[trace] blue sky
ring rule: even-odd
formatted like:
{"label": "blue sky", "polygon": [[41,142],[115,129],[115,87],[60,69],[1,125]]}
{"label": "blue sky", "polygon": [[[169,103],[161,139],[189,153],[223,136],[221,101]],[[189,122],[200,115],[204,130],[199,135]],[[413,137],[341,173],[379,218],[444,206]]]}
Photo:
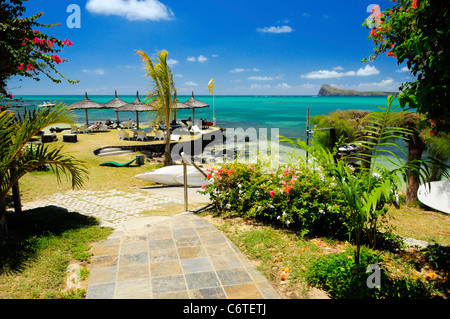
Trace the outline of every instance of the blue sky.
{"label": "blue sky", "polygon": [[[369,15],[366,8],[371,4],[379,4],[382,11],[391,6],[390,1],[384,0],[365,1],[361,0],[340,1],[264,0],[200,0],[192,1],[170,0],[86,0],[82,1],[70,0],[50,1],[44,0],[30,0],[26,3],[28,16],[42,10],[46,14],[39,20],[43,23],[62,23],[58,28],[40,30],[63,40],[67,38],[75,44],[67,48],[60,56],[70,61],[59,65],[59,69],[67,78],[81,80],[78,84],[55,84],[45,78],[39,81],[12,79],[8,85],[15,95],[40,94],[83,94],[86,90],[90,95],[113,94],[116,89],[120,95],[143,93],[148,89],[149,80],[145,76],[141,61],[135,52],[140,48],[150,56],[163,49],[168,51],[175,82],[179,95],[187,95],[194,91],[196,95],[208,94],[207,85],[211,78],[215,78],[215,95],[316,95],[322,83],[347,89],[366,90],[396,90],[402,82],[410,78],[404,65],[397,65],[396,59],[383,56],[370,63],[361,63],[362,59],[370,56],[373,50],[373,43],[368,37],[368,30],[361,25]],[[67,10],[72,3],[80,8],[79,28],[70,28],[67,21],[75,11]]]}

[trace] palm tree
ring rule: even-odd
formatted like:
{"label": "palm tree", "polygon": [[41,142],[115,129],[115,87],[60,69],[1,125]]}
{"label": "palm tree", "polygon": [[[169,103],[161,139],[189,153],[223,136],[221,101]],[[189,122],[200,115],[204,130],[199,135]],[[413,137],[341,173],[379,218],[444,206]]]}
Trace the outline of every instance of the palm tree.
{"label": "palm tree", "polygon": [[[442,164],[450,158],[450,149],[448,141],[448,135],[444,133],[438,136],[428,134],[427,128],[422,125],[422,116],[419,114],[405,111],[400,113],[392,119],[391,125],[405,129],[402,139],[406,144],[408,149],[407,156],[407,163],[419,163],[422,159],[424,152],[428,150],[429,157],[428,161],[422,161],[422,165],[429,165],[423,169],[431,169],[431,180],[437,180],[443,173],[446,177]],[[311,120],[318,128],[329,127],[335,128],[340,143],[351,143],[362,137],[360,133],[371,134],[375,132],[367,132],[360,128],[369,123],[364,123],[364,117],[366,117],[372,112],[366,111],[361,111],[348,110],[332,112],[327,115],[316,116]],[[409,169],[407,173],[406,204],[408,205],[418,200],[417,193],[420,182],[419,173],[413,169]],[[336,146],[330,143],[329,136],[322,131],[318,131],[316,135],[316,140],[323,146],[331,150]],[[365,169],[370,167],[371,152],[367,148],[365,152],[361,152],[362,164]],[[395,142],[395,134],[391,140]],[[370,140],[370,136],[366,139]]]}
{"label": "palm tree", "polygon": [[[369,150],[372,163],[369,168],[363,168],[358,172],[354,172],[342,161],[335,161],[331,151],[317,143],[310,146],[303,141],[281,137],[279,141],[289,143],[307,150],[329,173],[343,192],[345,196],[351,212],[350,227],[355,233],[356,248],[355,253],[355,264],[360,262],[361,237],[365,230],[369,235],[371,244],[375,247],[376,239],[377,221],[386,203],[392,202],[394,197],[392,193],[399,181],[398,173],[410,169],[418,169],[414,162],[405,164],[388,148],[392,146],[398,147],[389,141],[394,137],[401,139],[409,133],[407,129],[400,127],[392,126],[398,114],[394,105],[392,96],[389,95],[387,108],[378,107],[385,112],[372,112],[361,121],[367,124],[360,128],[359,137],[354,142]],[[376,160],[384,158],[390,154],[394,156],[397,168],[388,170]]]}
{"label": "palm tree", "polygon": [[[61,180],[61,174],[63,174],[71,180],[72,188],[78,188],[82,186],[87,175],[87,167],[86,163],[78,160],[73,157],[62,152],[62,147],[51,147],[45,144],[40,144],[34,147],[27,147],[27,143],[31,140],[31,138],[48,126],[61,123],[73,124],[73,115],[67,110],[65,105],[59,104],[52,108],[45,108],[31,111],[27,109],[22,117],[17,116],[9,111],[0,112],[0,216],[0,237],[8,237],[6,205],[6,197],[24,175],[43,165],[49,165],[51,169],[56,176],[59,183]],[[16,193],[16,200],[21,195]]]}
{"label": "palm tree", "polygon": [[158,122],[164,119],[166,129],[164,161],[164,166],[167,166],[171,164],[170,144],[170,134],[171,112],[172,106],[177,100],[177,93],[172,73],[167,61],[168,52],[165,50],[157,52],[157,57],[156,61],[152,61],[148,55],[143,50],[138,50],[137,53],[141,58],[147,71],[147,77],[152,79],[153,85],[146,98],[148,104],[151,104],[157,111],[154,121]]}

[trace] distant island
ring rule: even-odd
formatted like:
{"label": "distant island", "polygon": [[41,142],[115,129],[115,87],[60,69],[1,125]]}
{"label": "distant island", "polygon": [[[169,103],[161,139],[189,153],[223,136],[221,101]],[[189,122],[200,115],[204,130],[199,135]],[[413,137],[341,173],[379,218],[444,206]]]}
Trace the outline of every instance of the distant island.
{"label": "distant island", "polygon": [[346,90],[335,87],[329,85],[323,84],[320,89],[318,93],[318,96],[383,96],[394,95],[395,93],[396,92],[392,92],[372,91],[367,92],[352,90]]}

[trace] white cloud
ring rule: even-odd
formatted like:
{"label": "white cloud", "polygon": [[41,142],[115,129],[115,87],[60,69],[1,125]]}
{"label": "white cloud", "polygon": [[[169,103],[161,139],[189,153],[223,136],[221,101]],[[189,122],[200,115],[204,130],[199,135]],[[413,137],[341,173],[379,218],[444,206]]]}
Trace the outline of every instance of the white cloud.
{"label": "white cloud", "polygon": [[258,33],[259,32],[264,33],[273,33],[277,34],[282,33],[289,33],[294,31],[291,27],[287,26],[269,26],[271,27],[257,28]]}
{"label": "white cloud", "polygon": [[215,58],[219,57],[219,55],[218,54],[214,54],[210,57]]}
{"label": "white cloud", "polygon": [[404,67],[398,70],[395,71],[400,73],[404,72],[410,72],[409,68],[406,66],[404,66]]}
{"label": "white cloud", "polygon": [[290,89],[291,87],[291,86],[284,82],[285,83],[279,83],[276,87],[276,88],[281,89]]}
{"label": "white cloud", "polygon": [[92,69],[94,70],[87,69],[83,69],[82,72],[92,74],[103,75],[105,74],[105,70],[101,68],[97,68],[99,69]]}
{"label": "white cloud", "polygon": [[333,71],[328,70],[324,70],[314,71],[300,77],[303,77],[301,78],[319,79],[338,78],[346,76],[366,76],[378,74],[380,73],[379,69],[378,71],[375,66],[371,66],[367,65],[363,68],[361,68],[355,72],[356,71],[338,72],[337,69],[341,67],[335,67]]}
{"label": "white cloud", "polygon": [[400,84],[398,82],[394,82],[393,78],[388,78],[381,81],[381,82],[361,83],[358,85],[358,89],[363,90],[369,91],[374,90],[396,91],[397,91]]}
{"label": "white cloud", "polygon": [[229,71],[232,73],[240,73],[245,71],[245,69],[241,68],[236,68],[232,70]]}
{"label": "white cloud", "polygon": [[341,71],[345,69],[341,66],[337,66],[332,69],[336,71]]}
{"label": "white cloud", "polygon": [[174,66],[178,64],[178,61],[174,59],[168,59],[167,62],[169,66]]}
{"label": "white cloud", "polygon": [[249,80],[264,81],[273,80],[273,78],[272,77],[262,76],[252,76],[248,78]]}
{"label": "white cloud", "polygon": [[198,58],[191,56],[190,55],[187,59],[187,61],[191,62],[195,62],[197,61],[202,63],[207,61],[208,59],[208,58],[202,55],[201,54]]}
{"label": "white cloud", "polygon": [[173,77],[180,78],[184,77],[183,76],[182,74],[174,74]]}
{"label": "white cloud", "polygon": [[207,61],[209,59],[205,57],[206,56],[200,55],[197,59],[197,61],[202,63]]}
{"label": "white cloud", "polygon": [[188,82],[186,82],[185,85],[190,86],[197,86],[200,84],[190,81]]}
{"label": "white cloud", "polygon": [[153,20],[157,21],[162,20],[170,20],[174,18],[174,14],[172,10],[158,0],[89,0],[86,5],[86,8],[89,12],[98,14],[123,16],[127,19],[132,21],[137,20]]}
{"label": "white cloud", "polygon": [[377,70],[375,66],[366,65],[364,68],[360,68],[356,73],[357,76],[367,76],[379,74],[380,72],[381,71]]}

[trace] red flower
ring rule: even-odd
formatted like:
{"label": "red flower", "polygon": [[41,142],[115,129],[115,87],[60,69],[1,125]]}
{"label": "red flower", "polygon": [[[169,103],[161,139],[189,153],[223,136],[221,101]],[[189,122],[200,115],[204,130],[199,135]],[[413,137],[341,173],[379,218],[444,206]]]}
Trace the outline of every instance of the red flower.
{"label": "red flower", "polygon": [[412,3],[411,9],[412,8],[414,9],[417,8],[417,0],[413,0]]}
{"label": "red flower", "polygon": [[61,63],[61,59],[56,55],[51,55],[51,56],[57,64],[60,64]]}
{"label": "red flower", "polygon": [[387,52],[387,56],[392,57],[394,57],[395,56],[393,52],[392,51],[388,51],[390,52]]}
{"label": "red flower", "polygon": [[62,42],[64,43],[64,44],[68,46],[72,46],[73,44],[71,41],[66,38],[66,40]]}
{"label": "red flower", "polygon": [[272,196],[274,199],[275,197],[274,193],[275,195],[275,190],[273,190],[269,193],[271,197]]}
{"label": "red flower", "polygon": [[18,68],[20,70],[22,70],[24,67],[23,63],[22,65],[21,63]]}

